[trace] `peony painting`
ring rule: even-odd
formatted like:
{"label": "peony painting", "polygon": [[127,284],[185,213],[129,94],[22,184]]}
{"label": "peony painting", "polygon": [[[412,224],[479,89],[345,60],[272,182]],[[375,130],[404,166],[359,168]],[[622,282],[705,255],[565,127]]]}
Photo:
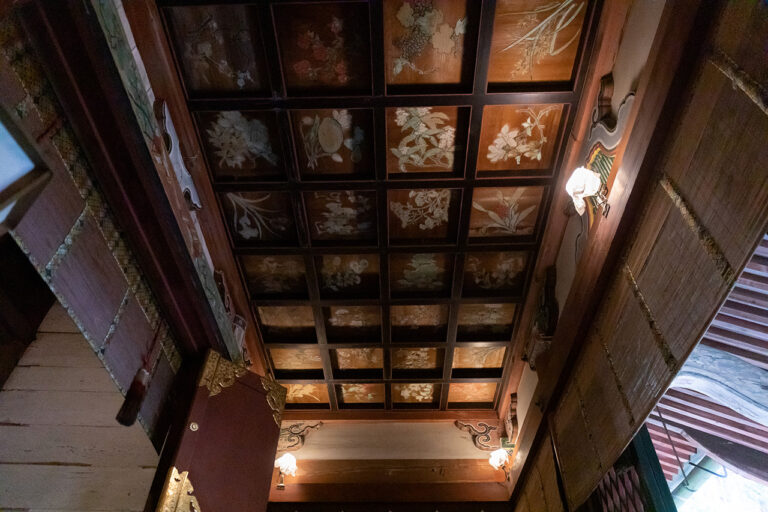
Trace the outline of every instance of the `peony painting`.
{"label": "peony painting", "polygon": [[273,6],[273,10],[285,83],[289,94],[303,94],[311,90],[347,92],[370,92],[371,81],[369,24],[367,3],[360,2],[303,4],[283,3]]}

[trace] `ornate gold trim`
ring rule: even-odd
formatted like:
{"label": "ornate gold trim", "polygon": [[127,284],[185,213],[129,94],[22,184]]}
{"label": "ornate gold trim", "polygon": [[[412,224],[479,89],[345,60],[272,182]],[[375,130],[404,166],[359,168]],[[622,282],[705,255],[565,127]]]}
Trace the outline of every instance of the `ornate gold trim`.
{"label": "ornate gold trim", "polygon": [[198,384],[198,386],[205,386],[209,391],[209,396],[214,396],[218,394],[225,388],[232,386],[238,377],[241,377],[247,373],[247,368],[243,365],[235,364],[225,359],[217,352],[209,349]]}
{"label": "ornate gold trim", "polygon": [[273,417],[278,427],[281,427],[281,417],[286,403],[287,389],[276,382],[273,378],[268,376],[264,377],[261,377],[261,383],[267,393],[267,402],[273,413]]}
{"label": "ornate gold trim", "polygon": [[689,227],[699,239],[702,246],[712,260],[726,284],[729,286],[735,281],[736,274],[717,242],[695,214],[688,203],[681,195],[675,183],[664,173],[659,181],[660,184],[672,201]]}
{"label": "ornate gold trim", "polygon": [[156,512],[202,512],[197,499],[193,494],[194,490],[193,486],[187,471],[179,473],[176,467],[172,465],[169,476],[164,486],[161,499],[156,509]]}

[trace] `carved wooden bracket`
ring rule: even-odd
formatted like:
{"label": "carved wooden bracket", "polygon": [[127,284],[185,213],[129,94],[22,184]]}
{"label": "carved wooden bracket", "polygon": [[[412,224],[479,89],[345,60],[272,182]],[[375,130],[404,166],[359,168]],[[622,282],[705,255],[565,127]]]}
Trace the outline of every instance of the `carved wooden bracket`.
{"label": "carved wooden bracket", "polygon": [[312,431],[317,430],[324,424],[321,421],[314,424],[306,424],[303,422],[291,423],[286,427],[281,428],[280,432],[280,436],[278,444],[278,452],[289,451],[296,451],[300,449],[304,446],[306,439]]}
{"label": "carved wooden bracket", "polygon": [[494,425],[484,422],[465,422],[456,420],[454,424],[458,428],[471,434],[474,446],[482,451],[492,451],[500,447],[500,430],[498,425]]}

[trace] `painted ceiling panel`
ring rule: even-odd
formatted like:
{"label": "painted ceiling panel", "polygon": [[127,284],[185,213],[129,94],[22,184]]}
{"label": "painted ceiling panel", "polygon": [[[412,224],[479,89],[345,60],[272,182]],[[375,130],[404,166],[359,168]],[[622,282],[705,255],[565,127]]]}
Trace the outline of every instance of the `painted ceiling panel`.
{"label": "painted ceiling panel", "polygon": [[276,377],[288,386],[289,409],[493,409],[498,403],[502,380],[543,232],[564,147],[565,129],[574,114],[586,23],[593,7],[585,0],[501,0],[487,3],[464,0],[318,1],[291,1],[203,6],[176,0],[161,11],[232,248],[251,300],[259,334]]}

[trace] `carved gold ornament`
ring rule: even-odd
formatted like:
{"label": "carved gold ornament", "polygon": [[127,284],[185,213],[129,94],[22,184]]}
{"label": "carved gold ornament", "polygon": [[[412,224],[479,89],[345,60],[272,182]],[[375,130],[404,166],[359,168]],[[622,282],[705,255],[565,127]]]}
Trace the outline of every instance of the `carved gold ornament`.
{"label": "carved gold ornament", "polygon": [[235,382],[237,378],[246,374],[247,370],[243,364],[235,364],[225,359],[218,353],[212,350],[208,352],[201,376],[199,382],[198,386],[205,386],[209,391],[209,396],[214,396],[218,394],[225,388],[232,386]]}
{"label": "carved gold ornament", "polygon": [[176,467],[172,465],[170,474],[165,484],[162,496],[157,508],[155,512],[202,512],[198,502],[195,496],[193,496],[194,489],[187,471],[179,473]]}
{"label": "carved gold ornament", "polygon": [[286,401],[287,389],[279,384],[272,377],[266,376],[268,377],[261,377],[261,381],[264,388],[267,393],[267,402],[273,413],[273,417],[278,427],[280,427],[282,414]]}

